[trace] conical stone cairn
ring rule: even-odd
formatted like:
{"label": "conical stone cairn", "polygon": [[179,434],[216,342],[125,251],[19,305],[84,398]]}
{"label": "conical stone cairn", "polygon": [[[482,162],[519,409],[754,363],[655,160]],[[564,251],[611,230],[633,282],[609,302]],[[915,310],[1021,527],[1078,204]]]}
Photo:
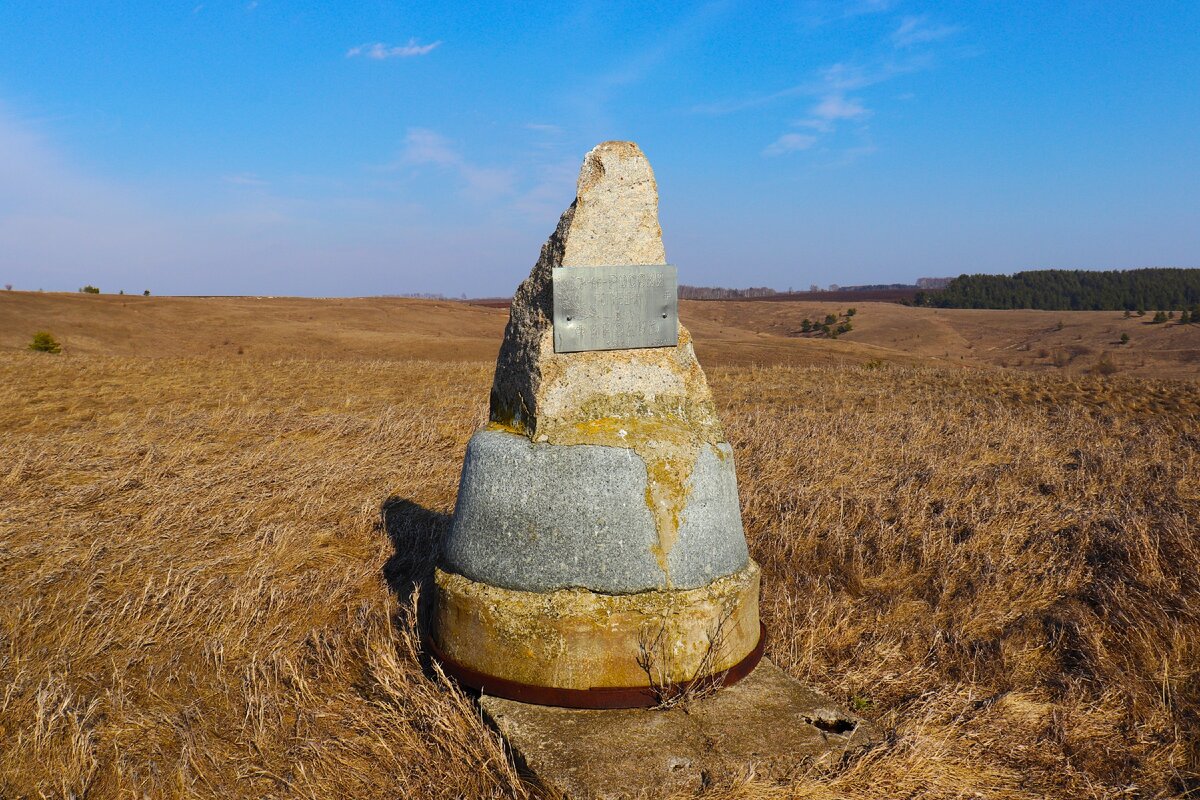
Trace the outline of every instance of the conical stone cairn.
{"label": "conical stone cairn", "polygon": [[473,436],[467,448],[453,522],[435,578],[433,645],[450,672],[488,694],[559,705],[604,706],[593,698],[625,688],[648,692],[736,672],[760,653],[759,568],[749,557],[742,525],[733,458],[687,330],[680,324],[676,346],[555,352],[552,272],[561,267],[666,265],[659,221],[657,186],[650,165],[636,143],[603,142],[585,156],[576,195],[513,300],[491,392],[489,424]]}

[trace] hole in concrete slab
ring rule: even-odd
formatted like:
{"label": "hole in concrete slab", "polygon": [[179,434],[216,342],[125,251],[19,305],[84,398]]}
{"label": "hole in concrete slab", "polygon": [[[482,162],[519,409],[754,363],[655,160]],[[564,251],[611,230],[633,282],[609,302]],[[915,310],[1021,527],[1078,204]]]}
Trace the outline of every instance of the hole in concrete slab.
{"label": "hole in concrete slab", "polygon": [[845,735],[853,731],[856,725],[853,721],[838,717],[829,718],[821,717],[816,718],[810,717],[804,717],[808,723],[825,732],[840,735]]}

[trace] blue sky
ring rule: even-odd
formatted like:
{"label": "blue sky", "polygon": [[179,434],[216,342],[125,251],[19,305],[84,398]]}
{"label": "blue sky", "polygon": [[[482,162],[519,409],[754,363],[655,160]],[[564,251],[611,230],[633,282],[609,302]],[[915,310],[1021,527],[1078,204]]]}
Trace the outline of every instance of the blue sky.
{"label": "blue sky", "polygon": [[368,295],[425,292],[506,295],[522,279],[573,193],[580,158],[604,139],[635,139],[657,170],[666,251],[686,284],[780,287],[913,281],[916,277],[1037,269],[1200,265],[1200,2],[932,2],[877,0],[837,2],[664,4],[604,2],[475,4],[216,0],[134,2],[4,0],[0,5],[0,281],[22,289],[73,290],[82,284],[160,294]]}

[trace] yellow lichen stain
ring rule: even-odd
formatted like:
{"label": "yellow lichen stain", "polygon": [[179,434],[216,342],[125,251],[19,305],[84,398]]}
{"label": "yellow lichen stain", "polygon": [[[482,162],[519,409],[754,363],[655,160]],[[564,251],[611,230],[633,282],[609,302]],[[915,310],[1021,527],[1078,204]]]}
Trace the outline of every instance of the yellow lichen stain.
{"label": "yellow lichen stain", "polygon": [[518,393],[515,397],[499,392],[493,387],[489,405],[489,421],[503,428],[532,438],[533,432],[537,422],[536,417],[530,414],[523,397]]}
{"label": "yellow lichen stain", "polygon": [[682,516],[690,491],[688,483],[700,449],[695,445],[681,447],[676,445],[663,454],[661,447],[649,452],[639,452],[646,464],[647,476],[646,502],[654,519],[658,541],[651,551],[666,576],[667,587],[672,588],[668,559],[669,554],[677,540]]}
{"label": "yellow lichen stain", "polygon": [[[534,410],[526,409],[521,397],[505,403],[493,393],[490,428],[524,435],[534,441],[558,445],[597,445],[633,450],[647,466],[647,487],[644,499],[654,520],[657,540],[651,551],[664,574],[667,588],[671,586],[668,557],[677,540],[690,489],[688,483],[702,446],[713,446],[722,461],[727,456],[717,445],[725,439],[704,373],[695,356],[689,331],[680,324],[678,344],[673,347],[555,354],[551,329],[545,330],[539,342],[538,379],[533,385]],[[665,380],[639,386],[636,380],[629,391],[587,393],[590,374],[611,375],[627,367],[661,372]],[[565,392],[571,403],[560,402],[553,413],[544,408],[543,399],[555,392]]]}
{"label": "yellow lichen stain", "polygon": [[543,420],[539,430],[551,444],[608,446],[633,450],[646,465],[647,483],[644,499],[655,523],[656,541],[651,551],[664,575],[667,588],[672,586],[668,561],[669,554],[676,542],[690,491],[689,481],[701,447],[718,443],[722,434],[710,407],[694,408],[685,397],[660,396],[650,400],[640,393],[623,394],[594,396],[580,406],[571,420]]}
{"label": "yellow lichen stain", "polygon": [[[535,391],[535,411],[509,415],[526,426],[532,439],[546,434],[552,441],[563,428],[583,420],[611,417],[651,416],[659,418],[674,418],[708,441],[715,443],[725,439],[705,376],[694,354],[691,334],[680,324],[678,345],[674,347],[568,353],[554,353],[552,332],[548,329],[544,334],[538,359],[539,377]],[[619,371],[627,367],[655,369],[673,377],[657,389],[672,385],[671,395],[658,394],[649,400],[639,391],[598,394],[584,399],[579,389],[586,389],[586,381],[581,385],[577,380],[591,371],[597,374]],[[550,412],[543,406],[542,398],[574,385],[566,391],[575,399],[570,410]],[[493,413],[498,405],[493,400]]]}
{"label": "yellow lichen stain", "polygon": [[493,431],[500,431],[523,436],[527,436],[526,430],[513,424],[492,420],[486,425],[486,430]]}
{"label": "yellow lichen stain", "polygon": [[[537,685],[579,688],[646,685],[647,675],[639,660],[647,643],[655,644],[655,681],[678,681],[695,677],[700,666],[716,671],[730,667],[746,655],[758,641],[758,566],[752,562],[743,570],[698,589],[607,595],[580,589],[530,592],[493,587],[441,570],[435,571],[434,638],[446,653],[459,662],[490,675]],[[716,658],[709,663],[704,659],[715,630],[724,632]]]}
{"label": "yellow lichen stain", "polygon": [[[712,431],[690,425],[686,419],[670,413],[662,414],[646,413],[643,408],[641,413],[617,416],[589,416],[557,429],[548,438],[554,444],[583,444],[616,447],[633,450],[646,465],[647,483],[644,499],[655,523],[657,541],[652,548],[652,553],[664,574],[668,589],[671,585],[668,556],[676,542],[690,490],[688,482],[702,446],[707,444]],[[609,401],[605,406],[631,406],[636,401],[629,398],[603,398]],[[594,412],[600,402],[590,408]]]}
{"label": "yellow lichen stain", "polygon": [[548,435],[549,441],[561,444],[589,444],[639,450],[651,442],[672,444],[685,442],[699,438],[696,431],[678,418],[650,416],[617,415],[584,418],[555,430],[553,435]]}

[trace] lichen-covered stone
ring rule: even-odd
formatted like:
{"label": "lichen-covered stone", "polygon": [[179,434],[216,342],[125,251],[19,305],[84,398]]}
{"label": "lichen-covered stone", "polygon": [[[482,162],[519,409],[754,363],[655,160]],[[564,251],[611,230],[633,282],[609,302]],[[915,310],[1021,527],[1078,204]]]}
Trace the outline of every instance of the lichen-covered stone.
{"label": "lichen-covered stone", "polygon": [[552,315],[552,268],[562,266],[666,264],[659,223],[657,187],[650,164],[633,142],[604,142],[587,154],[578,181],[576,199],[562,216],[556,230],[543,247],[539,259],[514,296],[494,378],[491,400],[491,420],[525,431],[531,438],[553,441],[580,422],[621,413],[629,403],[648,402],[664,420],[691,428],[702,438],[713,442],[722,437],[705,377],[695,357],[687,331],[681,327],[677,347],[556,354],[553,348]]}
{"label": "lichen-covered stone", "polygon": [[514,298],[493,382],[489,428],[476,433],[468,446],[454,519],[435,581],[433,636],[448,658],[484,675],[530,685],[559,688],[639,687],[684,681],[729,668],[750,653],[758,641],[758,568],[749,558],[742,526],[733,460],[687,330],[680,326],[677,346],[556,354],[553,345],[553,268],[665,264],[653,172],[635,143],[606,141],[586,155],[576,195]]}
{"label": "lichen-covered stone", "polygon": [[[477,432],[467,447],[453,523],[444,546],[444,566],[469,578],[512,590],[543,591],[577,587],[616,595],[657,589],[694,588],[745,568],[749,555],[742,530],[733,455],[729,444],[701,444],[696,459],[672,465],[673,443],[664,443],[661,455],[656,445],[661,432],[641,430],[635,417],[625,435],[643,439],[637,450],[594,445],[591,433],[580,432],[578,445],[538,444],[510,431],[491,429]],[[689,469],[687,475],[657,476],[658,485],[676,481],[685,489],[680,507],[655,506],[650,477],[656,470]],[[675,516],[663,527],[651,509],[656,507]],[[678,533],[675,539],[664,544],[659,535],[664,528]],[[620,436],[620,430],[603,432],[603,436]],[[649,462],[638,451],[649,452]]]}
{"label": "lichen-covered stone", "polygon": [[[514,296],[493,382],[490,418],[495,425],[524,434],[537,444],[592,444],[634,450],[646,465],[647,483],[643,498],[656,525],[655,555],[669,585],[673,585],[671,552],[680,538],[680,528],[688,506],[689,478],[704,447],[724,441],[707,382],[693,351],[690,334],[680,325],[677,346],[557,354],[553,348],[552,271],[557,266],[666,264],[659,223],[657,186],[650,165],[634,142],[604,142],[587,154],[579,177],[576,199],[562,216],[533,269]],[[743,538],[740,523],[726,534]]]}
{"label": "lichen-covered stone", "polygon": [[753,650],[759,639],[758,599],[760,568],[751,560],[744,569],[695,589],[614,595],[571,588],[552,592],[528,592],[499,588],[438,569],[435,578],[434,634],[441,649],[453,661],[488,675],[530,685],[573,689],[641,687],[686,681],[735,666]]}

